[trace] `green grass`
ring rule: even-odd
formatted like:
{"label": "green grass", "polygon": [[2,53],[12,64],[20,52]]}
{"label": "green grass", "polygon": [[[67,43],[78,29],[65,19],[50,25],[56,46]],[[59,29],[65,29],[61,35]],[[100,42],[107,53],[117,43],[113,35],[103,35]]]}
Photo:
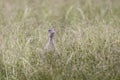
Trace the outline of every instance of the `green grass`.
{"label": "green grass", "polygon": [[[0,80],[120,80],[120,0],[50,0],[1,0],[0,3]],[[55,43],[60,55],[55,57],[51,54],[47,56],[46,60],[43,63],[41,55],[44,51],[44,47],[47,41],[47,30],[52,27],[55,28],[56,32],[55,37]]]}

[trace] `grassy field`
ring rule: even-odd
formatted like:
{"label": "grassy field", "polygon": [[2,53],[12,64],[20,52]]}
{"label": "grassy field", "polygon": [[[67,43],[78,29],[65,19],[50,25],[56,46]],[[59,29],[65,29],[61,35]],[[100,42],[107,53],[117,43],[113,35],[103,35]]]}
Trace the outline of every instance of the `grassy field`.
{"label": "grassy field", "polygon": [[[120,80],[120,0],[0,0],[0,80]],[[48,38],[47,32],[49,28],[55,28],[56,32],[55,37],[55,42],[57,50],[57,53],[59,53],[59,56],[53,57],[52,55],[47,57],[44,62],[40,54],[44,52],[44,47],[47,41],[47,36]]]}

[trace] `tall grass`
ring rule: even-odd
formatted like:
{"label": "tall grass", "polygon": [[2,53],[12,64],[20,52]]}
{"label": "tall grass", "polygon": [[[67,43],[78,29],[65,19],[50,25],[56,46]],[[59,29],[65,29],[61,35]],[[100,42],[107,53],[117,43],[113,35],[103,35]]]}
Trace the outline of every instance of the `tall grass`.
{"label": "tall grass", "polygon": [[[0,3],[0,80],[120,80],[120,9],[120,1],[118,0],[60,0],[5,0],[1,0]],[[56,47],[60,55],[55,57],[51,54],[47,54],[47,59],[43,62],[41,57],[41,53],[43,53],[45,45],[47,41],[47,30],[52,27],[55,28],[56,32],[55,37],[55,41]]]}

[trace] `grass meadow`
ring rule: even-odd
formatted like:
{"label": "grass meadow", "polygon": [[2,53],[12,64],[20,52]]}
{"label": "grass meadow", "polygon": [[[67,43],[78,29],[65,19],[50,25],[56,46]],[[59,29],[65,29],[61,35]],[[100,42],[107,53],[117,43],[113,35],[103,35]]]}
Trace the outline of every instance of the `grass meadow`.
{"label": "grass meadow", "polygon": [[[0,0],[0,80],[120,80],[120,0]],[[55,38],[55,44],[57,49],[57,53],[59,53],[59,56],[53,57],[51,52],[51,56],[48,56],[44,62],[40,55],[44,52],[44,47],[47,42],[48,36],[48,29],[53,27],[56,31]]]}

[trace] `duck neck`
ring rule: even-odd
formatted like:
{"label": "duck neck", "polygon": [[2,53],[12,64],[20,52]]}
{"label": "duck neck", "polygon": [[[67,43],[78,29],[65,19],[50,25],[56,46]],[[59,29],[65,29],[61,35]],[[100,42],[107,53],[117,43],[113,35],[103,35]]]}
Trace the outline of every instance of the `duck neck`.
{"label": "duck neck", "polygon": [[54,44],[54,40],[53,37],[51,39],[50,37],[48,41],[50,44]]}

